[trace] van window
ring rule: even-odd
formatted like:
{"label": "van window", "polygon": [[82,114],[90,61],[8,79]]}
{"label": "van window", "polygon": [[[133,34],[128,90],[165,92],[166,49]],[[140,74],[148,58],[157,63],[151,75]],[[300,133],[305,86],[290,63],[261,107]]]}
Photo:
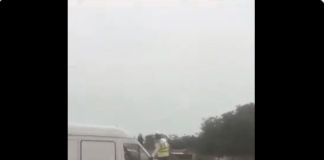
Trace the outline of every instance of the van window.
{"label": "van window", "polygon": [[143,150],[138,144],[130,144],[126,143],[123,145],[124,149],[124,156],[125,160],[149,160],[149,158]]}
{"label": "van window", "polygon": [[81,156],[81,160],[115,160],[116,158],[116,149],[115,142],[107,141],[81,141],[81,152],[82,150]]}
{"label": "van window", "polygon": [[68,139],[68,160],[77,160],[77,140],[75,139]]}

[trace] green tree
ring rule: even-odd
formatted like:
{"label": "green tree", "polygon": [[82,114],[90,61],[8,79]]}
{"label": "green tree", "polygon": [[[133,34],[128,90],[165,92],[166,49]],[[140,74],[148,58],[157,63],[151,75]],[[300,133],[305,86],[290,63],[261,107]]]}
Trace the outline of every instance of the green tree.
{"label": "green tree", "polygon": [[148,150],[152,150],[153,149],[154,151],[155,145],[154,135],[152,134],[145,136],[145,141],[143,146]]}
{"label": "green tree", "polygon": [[197,143],[198,148],[201,153],[217,155],[219,156],[226,155],[249,155],[254,154],[254,147],[255,137],[254,133],[255,117],[255,103],[250,103],[242,106],[237,106],[236,110],[225,113],[220,116],[222,117],[211,117],[205,120],[204,121],[201,126],[201,132],[199,135]]}
{"label": "green tree", "polygon": [[137,138],[138,142],[143,145],[144,139],[142,135],[143,134],[139,134]]}

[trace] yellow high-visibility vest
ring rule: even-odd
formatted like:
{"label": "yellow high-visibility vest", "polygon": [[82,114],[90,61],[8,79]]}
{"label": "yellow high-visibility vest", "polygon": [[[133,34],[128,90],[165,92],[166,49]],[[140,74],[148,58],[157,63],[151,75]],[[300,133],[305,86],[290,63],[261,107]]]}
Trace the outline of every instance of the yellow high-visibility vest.
{"label": "yellow high-visibility vest", "polygon": [[160,148],[157,153],[157,157],[165,157],[169,156],[169,145],[166,140],[167,139],[161,139],[160,142]]}

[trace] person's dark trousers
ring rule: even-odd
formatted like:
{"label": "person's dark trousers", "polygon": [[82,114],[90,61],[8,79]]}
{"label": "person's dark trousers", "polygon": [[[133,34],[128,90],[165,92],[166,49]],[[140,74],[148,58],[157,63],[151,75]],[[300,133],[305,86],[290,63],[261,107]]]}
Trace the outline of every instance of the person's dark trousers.
{"label": "person's dark trousers", "polygon": [[158,157],[158,160],[168,160],[170,158],[168,157]]}

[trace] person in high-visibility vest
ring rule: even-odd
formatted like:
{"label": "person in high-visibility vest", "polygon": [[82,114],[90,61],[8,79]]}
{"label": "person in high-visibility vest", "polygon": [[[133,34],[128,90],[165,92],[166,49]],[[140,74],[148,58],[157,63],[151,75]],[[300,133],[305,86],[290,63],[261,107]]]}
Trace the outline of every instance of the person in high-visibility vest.
{"label": "person in high-visibility vest", "polygon": [[170,147],[168,146],[170,146],[167,141],[167,139],[163,138],[161,134],[157,133],[155,135],[156,142],[155,147],[154,153],[153,151],[152,157],[157,157],[158,159],[159,160],[167,160],[169,157],[169,151]]}

